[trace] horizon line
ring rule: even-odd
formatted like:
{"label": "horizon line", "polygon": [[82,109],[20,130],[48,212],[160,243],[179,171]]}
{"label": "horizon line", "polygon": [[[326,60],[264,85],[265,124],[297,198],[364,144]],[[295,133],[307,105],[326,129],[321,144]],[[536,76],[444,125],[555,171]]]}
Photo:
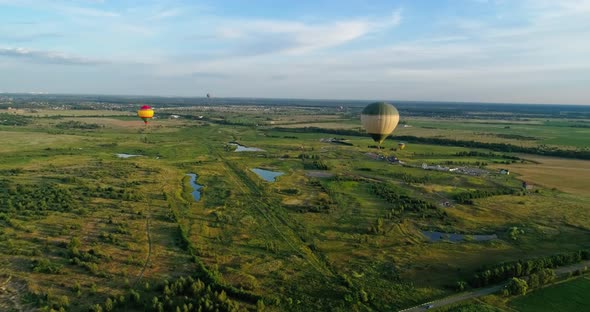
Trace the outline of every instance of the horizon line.
{"label": "horizon line", "polygon": [[372,99],[318,98],[308,98],[268,97],[256,97],[234,96],[227,96],[219,97],[215,96],[208,98],[205,96],[192,96],[170,95],[140,95],[136,94],[82,93],[62,93],[40,92],[11,92],[1,91],[0,95],[20,95],[43,96],[54,96],[58,95],[65,96],[92,96],[149,98],[149,97],[160,98],[172,98],[195,99],[207,99],[211,100],[218,99],[232,99],[237,100],[241,99],[258,100],[289,100],[312,101],[333,101],[364,102],[368,103],[384,101],[394,104],[397,102],[404,103],[425,103],[434,104],[438,103],[445,104],[480,104],[503,105],[526,105],[571,106],[590,106],[590,103],[584,104],[558,103],[542,103],[520,102],[496,102],[474,101],[433,100],[410,100]]}

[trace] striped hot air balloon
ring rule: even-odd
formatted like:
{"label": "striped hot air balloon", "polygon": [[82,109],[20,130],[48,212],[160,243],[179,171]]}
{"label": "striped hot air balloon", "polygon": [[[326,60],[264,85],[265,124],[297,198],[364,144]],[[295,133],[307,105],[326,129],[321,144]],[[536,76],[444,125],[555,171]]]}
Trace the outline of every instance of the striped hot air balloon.
{"label": "striped hot air balloon", "polygon": [[381,144],[389,134],[391,134],[396,127],[399,121],[399,113],[393,105],[383,102],[377,102],[368,105],[363,110],[361,114],[361,123],[373,140]]}
{"label": "striped hot air balloon", "polygon": [[139,109],[137,113],[139,118],[140,118],[145,122],[143,123],[147,124],[149,119],[153,118],[154,114],[154,110],[149,106],[148,105],[144,105]]}

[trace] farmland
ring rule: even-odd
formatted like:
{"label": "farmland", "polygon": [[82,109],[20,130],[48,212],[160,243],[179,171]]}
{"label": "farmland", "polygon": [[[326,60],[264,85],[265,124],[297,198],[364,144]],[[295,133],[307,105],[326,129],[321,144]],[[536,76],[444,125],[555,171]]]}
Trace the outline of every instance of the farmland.
{"label": "farmland", "polygon": [[[590,119],[562,117],[551,109],[511,115],[484,112],[452,115],[446,110],[441,120],[424,115],[412,105],[400,106],[403,123],[380,151],[363,132],[336,134],[328,131],[360,129],[357,105],[346,109],[314,103],[237,103],[220,99],[218,103],[164,104],[147,127],[133,115],[137,106],[126,101],[59,106],[17,101],[0,106],[0,158],[0,264],[0,281],[8,290],[0,295],[0,310],[49,309],[75,311],[102,310],[127,311],[191,309],[298,311],[320,310],[361,311],[398,310],[455,293],[456,282],[469,281],[482,267],[510,261],[543,257],[590,248],[589,161],[466,147],[406,141],[407,147],[399,151],[396,136],[472,140],[485,143],[507,143],[533,147],[544,145],[554,150],[585,151],[590,145],[589,128],[568,126],[587,124]],[[465,235],[464,241],[429,241],[422,230]],[[253,172],[253,167],[284,173],[274,182],[266,182]],[[202,192],[198,201],[192,197],[187,174],[195,173]],[[466,168],[478,174],[422,169],[423,165]],[[236,153],[234,142],[261,150]],[[478,241],[473,238],[478,234],[496,235],[497,239]],[[402,162],[388,162],[378,155],[394,156]],[[522,180],[535,186],[529,190],[522,189]],[[511,175],[499,174],[500,169],[510,169]],[[121,159],[117,154],[138,155]]]}
{"label": "farmland", "polygon": [[590,298],[587,296],[590,291],[590,281],[586,278],[579,278],[574,280],[542,289],[527,296],[518,298],[510,302],[510,305],[520,311],[526,312],[531,311],[579,311],[583,310],[590,305]]}

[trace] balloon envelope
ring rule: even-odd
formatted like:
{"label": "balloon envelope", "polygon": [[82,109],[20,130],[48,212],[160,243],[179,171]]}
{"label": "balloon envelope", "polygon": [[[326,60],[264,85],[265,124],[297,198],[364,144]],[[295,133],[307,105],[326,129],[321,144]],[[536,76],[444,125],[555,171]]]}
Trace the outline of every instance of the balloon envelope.
{"label": "balloon envelope", "polygon": [[140,118],[145,122],[143,123],[147,124],[149,119],[153,118],[154,114],[154,112],[152,108],[150,106],[144,105],[139,109],[137,113],[139,118]]}
{"label": "balloon envelope", "polygon": [[388,135],[392,133],[399,121],[399,113],[393,105],[383,102],[376,102],[366,106],[361,113],[361,122],[363,126],[375,142],[382,143]]}

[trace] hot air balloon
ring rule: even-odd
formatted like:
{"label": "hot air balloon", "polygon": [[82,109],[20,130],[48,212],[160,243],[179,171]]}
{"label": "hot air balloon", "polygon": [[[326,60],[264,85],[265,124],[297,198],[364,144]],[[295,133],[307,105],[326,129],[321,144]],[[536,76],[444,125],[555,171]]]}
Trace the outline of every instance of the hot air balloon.
{"label": "hot air balloon", "polygon": [[405,148],[405,143],[401,142],[399,144],[398,142],[398,147],[401,151],[402,150]]}
{"label": "hot air balloon", "polygon": [[392,133],[399,121],[399,113],[393,105],[383,102],[378,102],[367,105],[361,113],[361,123],[373,140],[380,145],[390,133]]}
{"label": "hot air balloon", "polygon": [[145,122],[143,123],[147,124],[149,119],[153,118],[154,114],[154,110],[149,106],[148,105],[144,105],[139,109],[137,113],[139,118],[140,118]]}

